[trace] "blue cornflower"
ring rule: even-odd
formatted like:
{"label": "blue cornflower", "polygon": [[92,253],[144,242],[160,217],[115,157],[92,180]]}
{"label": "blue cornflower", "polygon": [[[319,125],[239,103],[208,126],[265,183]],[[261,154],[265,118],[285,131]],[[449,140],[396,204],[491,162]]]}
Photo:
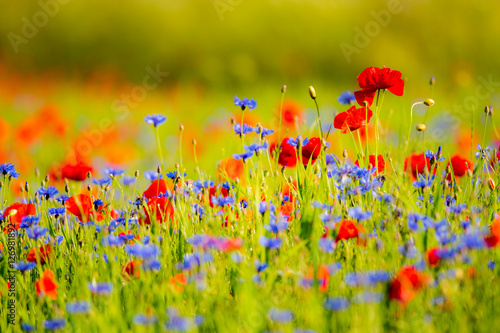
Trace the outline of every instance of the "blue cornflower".
{"label": "blue cornflower", "polygon": [[38,225],[40,218],[39,216],[33,215],[26,215],[28,216],[24,216],[21,220],[20,228],[26,229],[32,226]]}
{"label": "blue cornflower", "polygon": [[135,177],[130,176],[126,175],[125,175],[122,180],[122,181],[125,186],[129,186],[133,184],[134,184],[135,180]]}
{"label": "blue cornflower", "polygon": [[261,260],[255,259],[254,262],[254,266],[258,273],[260,273],[264,271],[269,267],[268,263],[264,262],[259,261]]}
{"label": "blue cornflower", "polygon": [[273,322],[278,323],[287,323],[292,321],[294,317],[294,315],[292,311],[285,309],[280,309],[272,307],[268,312],[267,315],[269,319]]}
{"label": "blue cornflower", "polygon": [[354,207],[348,209],[348,215],[352,218],[361,221],[367,220],[371,218],[373,214],[372,212],[366,212],[361,209],[361,207]]}
{"label": "blue cornflower", "polygon": [[182,176],[179,172],[175,171],[171,171],[166,173],[166,177],[170,179],[175,181],[176,180],[181,178],[182,177],[186,177],[187,175],[185,172]]}
{"label": "blue cornflower", "polygon": [[246,134],[254,132],[254,128],[251,126],[247,124],[243,123],[244,124],[236,123],[233,126],[233,131],[237,134],[239,135]]}
{"label": "blue cornflower", "polygon": [[93,282],[89,282],[87,285],[88,289],[93,293],[98,294],[108,295],[112,292],[113,288],[113,284],[110,282],[103,282],[99,283]]}
{"label": "blue cornflower", "polygon": [[142,245],[142,244],[137,243],[135,244],[126,246],[125,248],[125,252],[130,256],[134,256],[143,259],[147,260],[151,260],[160,256],[161,254],[161,250],[159,246],[155,244]]}
{"label": "blue cornflower", "polygon": [[320,238],[319,241],[319,249],[325,253],[329,253],[329,254],[334,252],[336,247],[335,242],[333,239],[333,238],[328,237],[326,238]]}
{"label": "blue cornflower", "polygon": [[483,148],[478,144],[476,148],[478,150],[475,154],[475,158],[477,159],[481,158],[486,159],[490,159],[491,157],[490,150],[491,152],[492,148],[488,146],[485,148]]}
{"label": "blue cornflower", "polygon": [[60,245],[64,239],[65,238],[61,235],[56,236],[58,237],[53,238],[49,235],[47,235],[47,236],[44,240],[46,244],[49,244]]}
{"label": "blue cornflower", "polygon": [[57,201],[64,205],[65,203],[69,198],[69,196],[65,194],[63,194],[59,195],[56,199],[56,201]]}
{"label": "blue cornflower", "polygon": [[118,247],[122,245],[123,245],[125,240],[120,237],[111,234],[103,237],[102,238],[101,243],[103,246]]}
{"label": "blue cornflower", "polygon": [[57,217],[61,215],[64,215],[66,211],[65,207],[60,207],[58,208],[51,208],[47,209],[47,211],[49,214],[54,216]]}
{"label": "blue cornflower", "polygon": [[47,320],[44,320],[43,325],[44,328],[50,330],[58,330],[64,328],[66,324],[66,320],[63,318],[59,319]]}
{"label": "blue cornflower", "polygon": [[348,286],[372,286],[379,283],[384,283],[390,280],[392,278],[388,272],[381,270],[377,270],[375,271],[363,272],[347,273],[345,277],[345,281]]}
{"label": "blue cornflower", "polygon": [[155,128],[162,124],[167,120],[167,117],[161,114],[152,114],[154,115],[149,115],[144,118],[145,122],[148,124],[153,124]]}
{"label": "blue cornflower", "polygon": [[266,150],[269,146],[268,142],[263,143],[265,144],[260,145],[256,143],[249,145],[245,145],[244,147],[247,152],[256,152],[254,153],[258,154],[259,150]]}
{"label": "blue cornflower", "polygon": [[165,329],[169,331],[180,332],[184,332],[193,330],[203,323],[203,316],[199,315],[192,317],[183,317],[179,315],[177,310],[170,306],[167,310],[168,319],[165,325]]}
{"label": "blue cornflower", "polygon": [[267,206],[268,208],[267,202],[263,201],[259,204],[259,213],[261,214],[265,214],[266,210],[267,212]]}
{"label": "blue cornflower", "polygon": [[490,260],[487,265],[488,269],[493,270],[494,270],[494,269],[496,265],[496,263],[494,261]]}
{"label": "blue cornflower", "polygon": [[37,240],[42,237],[44,237],[47,232],[48,232],[48,228],[46,227],[37,226],[33,226],[31,227],[26,229],[26,235],[30,238]]}
{"label": "blue cornflower", "polygon": [[344,310],[348,308],[350,304],[348,300],[346,298],[342,297],[330,297],[325,300],[323,306],[326,310],[335,311],[340,311]]}
{"label": "blue cornflower", "polygon": [[467,206],[464,202],[463,204],[457,204],[451,205],[446,208],[446,211],[449,213],[457,214],[457,215],[463,212],[464,208],[465,210]]}
{"label": "blue cornflower", "polygon": [[149,181],[153,181],[158,179],[159,178],[163,178],[163,175],[158,173],[156,170],[149,170],[145,172],[144,173],[145,178],[149,180]]}
{"label": "blue cornflower", "polygon": [[66,303],[66,309],[68,313],[75,314],[82,314],[89,313],[91,308],[91,305],[89,301],[76,301],[74,302]]}
{"label": "blue cornflower", "polygon": [[122,169],[106,168],[105,171],[106,175],[116,177],[124,174],[124,170]]}
{"label": "blue cornflower", "polygon": [[[274,130],[270,129],[268,129],[261,127],[260,133],[262,138],[265,138],[263,137],[268,136],[274,133]],[[258,129],[255,129],[256,133],[258,133],[257,130]]]}
{"label": "blue cornflower", "polygon": [[231,260],[236,263],[240,263],[244,261],[245,260],[245,256],[240,254],[236,252],[232,252],[230,255]]}
{"label": "blue cornflower", "polygon": [[418,175],[420,180],[414,181],[412,185],[417,188],[419,188],[430,187],[432,184],[434,180],[435,176],[433,175],[427,180],[425,176],[420,174]]}
{"label": "blue cornflower", "polygon": [[201,266],[201,264],[209,262],[213,260],[213,256],[210,253],[206,252],[198,253],[200,252],[195,252],[191,254],[185,254],[183,258],[183,262],[178,263],[177,266],[178,269],[187,270],[189,270],[195,267]]}
{"label": "blue cornflower", "polygon": [[408,225],[409,229],[413,231],[417,231],[421,229],[419,223],[421,220],[423,228],[424,232],[427,228],[431,228],[435,226],[434,225],[433,219],[425,215],[417,213],[409,213],[407,217],[408,221]]}
{"label": "blue cornflower", "polygon": [[23,272],[30,270],[36,266],[36,263],[30,262],[26,262],[26,263],[23,261],[18,262],[20,263],[14,263],[13,266],[14,268]]}
{"label": "blue cornflower", "polygon": [[139,325],[149,326],[154,324],[158,321],[158,317],[154,315],[151,315],[151,316],[141,313],[140,313],[133,316],[132,321],[134,324]]}
{"label": "blue cornflower", "polygon": [[356,101],[354,94],[354,91],[352,94],[351,91],[347,90],[340,94],[340,95],[337,99],[340,104],[345,105],[349,105],[355,103]]}
{"label": "blue cornflower", "polygon": [[48,186],[50,187],[43,188],[43,187],[38,189],[37,193],[39,194],[41,198],[45,198],[47,200],[52,198],[59,193],[58,189],[57,188],[53,186]]}
{"label": "blue cornflower", "polygon": [[103,186],[111,184],[111,178],[103,178],[101,179],[92,179],[92,183],[96,185]]}
{"label": "blue cornflower", "polygon": [[23,322],[22,322],[20,326],[23,331],[27,332],[31,332],[36,330],[36,326]]}
{"label": "blue cornflower", "polygon": [[251,158],[253,156],[254,152],[252,151],[245,151],[245,152],[240,154],[236,154],[236,153],[232,155],[233,157],[234,158],[238,160],[242,159],[244,163],[248,158]]}
{"label": "blue cornflower", "polygon": [[143,262],[141,266],[144,271],[158,271],[161,267],[161,262],[156,259],[151,259]]}
{"label": "blue cornflower", "polygon": [[327,166],[335,164],[339,162],[338,158],[333,154],[329,154],[325,155],[325,157]]}
{"label": "blue cornflower", "polygon": [[16,172],[15,167],[12,163],[2,163],[4,164],[0,164],[0,173],[4,175],[4,177],[7,175],[11,176],[13,178],[18,178],[19,174]]}
{"label": "blue cornflower", "polygon": [[[441,152],[442,148],[443,147],[439,146],[437,152],[435,153],[429,150],[424,151],[424,153],[425,157],[429,158],[429,160],[437,161],[440,162],[445,160],[445,158],[441,156]],[[438,157],[439,155],[439,159]]]}
{"label": "blue cornflower", "polygon": [[282,243],[282,239],[278,238],[268,238],[262,235],[262,236],[259,237],[259,244],[264,247],[271,249],[277,249],[281,247]]}
{"label": "blue cornflower", "polygon": [[237,96],[234,96],[234,102],[235,106],[237,106],[241,107],[242,110],[245,110],[247,108],[251,110],[256,108],[257,107],[257,103],[255,100],[251,99],[249,99],[245,97],[241,100]]}
{"label": "blue cornflower", "polygon": [[232,197],[225,197],[221,195],[217,196],[219,197],[213,196],[211,198],[211,203],[214,205],[222,207],[226,205],[234,206],[235,199]]}
{"label": "blue cornflower", "polygon": [[288,228],[289,224],[289,222],[285,220],[283,221],[270,221],[270,223],[265,225],[264,226],[265,229],[270,232],[276,234],[280,232],[284,231]]}
{"label": "blue cornflower", "polygon": [[[289,137],[287,141],[287,142],[290,146],[297,147],[302,139],[303,138],[299,135],[298,134],[297,138]],[[310,140],[306,137],[302,142],[302,147],[306,146],[309,141]]]}
{"label": "blue cornflower", "polygon": [[411,259],[417,256],[418,253],[416,248],[414,244],[412,242],[408,242],[403,245],[398,246],[398,251],[406,258]]}

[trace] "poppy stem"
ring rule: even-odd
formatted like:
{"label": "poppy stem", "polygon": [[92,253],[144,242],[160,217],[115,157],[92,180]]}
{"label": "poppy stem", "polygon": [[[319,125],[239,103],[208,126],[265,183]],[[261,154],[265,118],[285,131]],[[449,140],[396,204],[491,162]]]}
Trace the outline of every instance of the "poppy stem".
{"label": "poppy stem", "polygon": [[423,102],[416,102],[411,106],[410,115],[410,123],[408,132],[408,136],[403,156],[406,156],[407,150],[409,145],[411,132],[412,125],[412,121],[413,109],[417,104],[423,104]]}
{"label": "poppy stem", "polygon": [[158,147],[159,153],[161,164],[161,169],[164,170],[163,156],[162,153],[161,144],[159,134],[158,127],[154,127],[155,129],[155,134]]}
{"label": "poppy stem", "polygon": [[319,131],[321,138],[323,138],[323,134],[321,122],[319,107],[316,99],[314,99],[315,104],[317,112],[318,119],[317,117],[318,124],[319,130]]}

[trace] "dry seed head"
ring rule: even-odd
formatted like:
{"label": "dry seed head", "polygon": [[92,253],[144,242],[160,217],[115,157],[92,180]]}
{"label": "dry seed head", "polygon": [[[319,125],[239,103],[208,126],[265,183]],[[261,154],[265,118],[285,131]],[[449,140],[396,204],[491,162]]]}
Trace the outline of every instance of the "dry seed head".
{"label": "dry seed head", "polygon": [[423,102],[426,106],[430,106],[429,107],[434,105],[436,103],[431,99],[427,99]]}
{"label": "dry seed head", "polygon": [[422,132],[426,130],[426,125],[422,123],[418,124],[416,127],[417,131]]}
{"label": "dry seed head", "polygon": [[312,87],[314,86],[309,86],[309,92],[310,96],[312,99],[316,99],[317,96],[314,88]]}

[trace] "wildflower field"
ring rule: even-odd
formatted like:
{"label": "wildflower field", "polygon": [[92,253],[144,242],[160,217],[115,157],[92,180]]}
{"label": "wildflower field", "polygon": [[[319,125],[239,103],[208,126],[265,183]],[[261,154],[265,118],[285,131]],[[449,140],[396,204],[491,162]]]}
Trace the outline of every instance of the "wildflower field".
{"label": "wildflower field", "polygon": [[[122,73],[137,71],[139,80],[129,80],[112,70],[95,67],[89,77],[49,71],[52,57],[61,62],[90,53],[83,44],[73,44],[75,53],[64,56],[42,52],[38,58],[28,52],[45,50],[39,40],[50,37],[51,25],[39,27],[41,37],[6,34],[16,54],[28,64],[20,70],[0,44],[0,332],[395,332],[491,332],[500,327],[500,311],[496,301],[500,294],[500,216],[498,212],[500,173],[500,134],[495,107],[500,101],[495,70],[481,71],[493,55],[484,51],[484,63],[465,51],[441,46],[448,54],[436,62],[436,75],[418,72],[427,61],[402,52],[405,64],[392,55],[386,66],[355,42],[335,45],[348,65],[337,64],[339,76],[329,81],[334,69],[303,65],[309,57],[291,50],[287,57],[296,59],[279,68],[277,60],[263,50],[275,43],[267,36],[253,56],[239,55],[227,67],[239,67],[229,76],[223,58],[195,57],[187,45],[185,57],[157,46],[173,64],[169,67],[160,62],[135,68],[148,54],[124,56],[119,61]],[[240,37],[236,29],[248,2],[213,0],[213,17],[228,24],[227,36],[213,42],[227,47],[225,38]],[[370,22],[389,17],[387,25],[379,24],[389,35],[401,27],[408,12],[427,13],[425,5],[402,2],[402,15],[390,6],[377,9]],[[66,27],[86,5],[47,0],[54,15],[53,26]],[[302,4],[287,7],[278,1],[276,21],[263,23],[272,32],[289,12],[299,16]],[[319,27],[335,10],[316,0]],[[135,9],[125,16],[156,15],[130,0],[123,5]],[[121,48],[119,42],[96,52],[104,59]],[[297,47],[307,51],[312,33],[304,37],[297,32]],[[71,68],[94,66],[90,57],[76,59]],[[199,50],[209,53],[212,40],[199,41]],[[399,48],[376,35],[372,43]],[[69,32],[60,30],[52,42],[55,46]],[[468,6],[458,0],[456,12],[465,13]],[[322,66],[327,60],[324,54],[312,57]],[[191,10],[169,4],[186,17]],[[74,32],[77,40],[85,40],[83,30]],[[183,24],[167,22],[165,31]],[[423,33],[434,34],[432,29],[422,24]],[[486,15],[487,5],[474,10]],[[32,72],[28,65],[46,67]],[[442,67],[451,58],[449,73]],[[447,6],[435,4],[440,13]],[[449,45],[459,43],[450,36]]]}

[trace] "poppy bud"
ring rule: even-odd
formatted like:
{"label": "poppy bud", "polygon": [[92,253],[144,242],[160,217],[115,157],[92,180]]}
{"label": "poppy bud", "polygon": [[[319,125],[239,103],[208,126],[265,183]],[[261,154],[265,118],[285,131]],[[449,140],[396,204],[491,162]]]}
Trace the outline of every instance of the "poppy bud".
{"label": "poppy bud", "polygon": [[35,173],[36,177],[39,177],[40,173],[38,167],[35,168]]}
{"label": "poppy bud", "polygon": [[234,117],[231,117],[230,121],[232,126],[233,125],[234,125],[236,121]]}
{"label": "poppy bud", "polygon": [[268,178],[267,177],[269,176],[269,172],[270,171],[266,170],[264,172],[264,177]]}
{"label": "poppy bud", "polygon": [[68,193],[70,192],[69,186],[67,183],[65,186],[65,192]]}
{"label": "poppy bud", "polygon": [[493,180],[494,179],[489,178],[488,180],[488,184],[491,191],[494,191],[495,189],[495,184]]}
{"label": "poppy bud", "polygon": [[348,156],[346,149],[344,149],[343,152],[343,157],[345,158],[349,157]]}
{"label": "poppy bud", "polygon": [[192,141],[192,145],[196,145],[197,144],[196,139],[193,139]]}
{"label": "poppy bud", "polygon": [[423,102],[426,106],[430,106],[429,107],[434,105],[436,103],[431,99],[427,99]]}
{"label": "poppy bud", "polygon": [[46,186],[44,179],[41,183],[41,187],[45,187],[45,184]]}
{"label": "poppy bud", "polygon": [[20,184],[20,189],[22,194],[24,192],[24,188],[22,184]]}
{"label": "poppy bud", "polygon": [[179,170],[180,166],[179,163],[176,163],[175,166],[176,170]]}
{"label": "poppy bud", "polygon": [[326,150],[326,141],[323,137],[321,140],[322,148],[323,146]]}
{"label": "poppy bud", "polygon": [[287,92],[286,91],[287,86],[285,85],[283,85],[281,89],[281,92],[283,93]]}
{"label": "poppy bud", "polygon": [[181,132],[184,131],[184,125],[182,124],[180,124],[179,129]]}
{"label": "poppy bud", "polygon": [[113,174],[109,174],[109,176],[113,181],[115,178]]}
{"label": "poppy bud", "polygon": [[426,125],[422,123],[418,124],[416,127],[417,131],[422,132],[426,130]]}
{"label": "poppy bud", "polygon": [[89,170],[87,173],[87,177],[90,181],[91,176],[91,172]]}
{"label": "poppy bud", "polygon": [[89,185],[87,185],[87,189],[90,193],[92,189],[93,188]]}
{"label": "poppy bud", "polygon": [[316,99],[317,96],[314,88],[312,87],[314,86],[309,86],[309,92],[310,96],[312,99]]}
{"label": "poppy bud", "polygon": [[161,172],[161,168],[159,165],[157,168],[157,172],[160,176]]}
{"label": "poppy bud", "polygon": [[363,105],[365,108],[368,107],[368,103],[365,99],[365,101],[363,101]]}
{"label": "poppy bud", "polygon": [[29,185],[27,181],[25,184],[25,188],[24,186],[26,192],[29,192]]}
{"label": "poppy bud", "polygon": [[135,177],[136,179],[139,175],[139,170],[136,170],[135,173]]}
{"label": "poppy bud", "polygon": [[435,83],[435,78],[436,77],[432,76],[430,78],[430,85],[434,85]]}

